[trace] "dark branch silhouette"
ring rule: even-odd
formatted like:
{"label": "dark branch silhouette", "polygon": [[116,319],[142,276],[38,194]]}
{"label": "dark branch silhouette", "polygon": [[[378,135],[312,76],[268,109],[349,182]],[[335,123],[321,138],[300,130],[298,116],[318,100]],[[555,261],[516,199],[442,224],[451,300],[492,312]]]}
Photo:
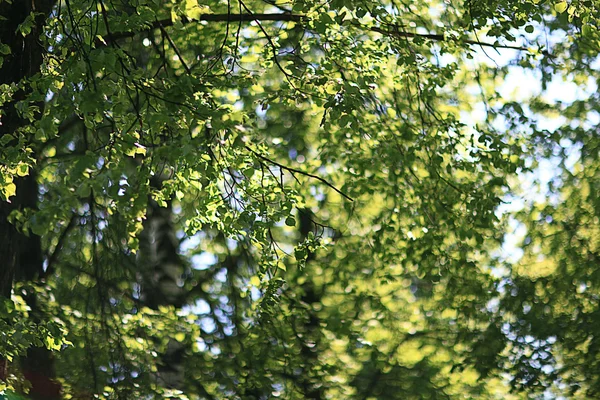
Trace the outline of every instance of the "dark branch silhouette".
{"label": "dark branch silhouette", "polygon": [[[182,25],[186,25],[195,22],[205,21],[210,22],[250,22],[255,21],[259,22],[264,21],[287,22],[302,22],[308,19],[307,15],[286,13],[252,13],[232,14],[204,14],[195,19],[181,18]],[[370,31],[379,33],[388,36],[393,36],[405,38],[423,38],[436,41],[444,41],[448,40],[443,33],[422,34],[404,31],[397,29],[389,30],[378,27],[368,27]],[[171,19],[164,19],[155,21],[149,24],[147,29],[140,31],[119,32],[110,34],[108,39],[112,41],[132,37],[142,32],[173,26],[176,22]],[[465,44],[494,48],[509,49],[521,51],[527,51],[527,47],[512,45],[505,45],[497,43],[482,42],[478,40],[463,40]],[[95,43],[99,46],[106,45],[99,40]],[[357,27],[363,27],[359,24],[355,23],[353,25]]]}

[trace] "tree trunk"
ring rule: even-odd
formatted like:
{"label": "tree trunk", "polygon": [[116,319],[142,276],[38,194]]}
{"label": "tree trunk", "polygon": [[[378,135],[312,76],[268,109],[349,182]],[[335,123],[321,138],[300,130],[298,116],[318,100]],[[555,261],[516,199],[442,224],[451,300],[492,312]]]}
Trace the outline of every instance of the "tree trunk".
{"label": "tree trunk", "polygon": [[[187,265],[179,253],[179,244],[172,221],[173,213],[171,201],[169,200],[166,207],[160,207],[154,200],[149,199],[148,208],[143,230],[140,236],[140,246],[139,259],[142,282],[141,289],[141,300],[147,307],[157,310],[161,306],[173,306],[180,309],[186,302],[187,294],[183,288],[178,285],[187,269]],[[160,362],[158,366],[157,377],[166,388],[182,389],[184,384],[183,359],[185,355],[186,346],[170,338],[166,351],[160,355]],[[151,181],[153,188],[161,189],[164,178],[155,176]]]}
{"label": "tree trunk", "polygon": [[[3,113],[0,117],[0,139],[8,135],[12,136],[5,146],[5,150],[18,143],[19,130],[30,123],[18,113],[16,105],[19,101],[26,100],[29,91],[27,81],[40,71],[45,49],[39,40],[45,20],[54,5],[54,0],[31,0],[27,1],[0,2],[0,15],[2,19],[0,26],[0,43],[10,47],[10,54],[4,55],[0,71],[0,84],[13,84],[24,83],[23,88],[16,92],[10,102],[2,105]],[[8,201],[0,201],[0,258],[2,265],[0,269],[0,297],[10,298],[13,282],[17,278],[32,281],[42,270],[43,262],[40,238],[32,233],[28,236],[21,233],[8,220],[8,216],[15,210],[23,210],[27,208],[36,208],[38,192],[35,172],[31,171],[31,175],[15,180],[17,194]],[[53,380],[53,366],[51,354],[44,348],[32,348],[22,360],[22,366],[33,366],[31,370],[24,369],[23,373],[32,383],[31,394],[34,399],[60,399],[60,385]],[[24,36],[17,28],[31,15],[35,15],[31,32]],[[0,379],[5,380],[7,376],[7,361],[0,356]],[[27,298],[28,303],[35,305],[36,301],[33,294]],[[37,313],[32,306],[32,315]],[[0,149],[0,156],[4,156]]]}
{"label": "tree trunk", "polygon": [[[44,49],[39,40],[45,18],[52,9],[54,1],[47,0],[0,2],[0,15],[2,19],[0,26],[0,44],[10,46],[10,54],[3,56],[3,62],[0,68],[0,84],[17,84],[32,77],[39,72],[43,59]],[[16,180],[17,194],[8,201],[0,201],[0,259],[3,264],[0,274],[0,296],[10,297],[13,282],[17,269],[23,267],[20,263],[20,253],[32,253],[41,254],[39,238],[31,239],[19,233],[12,224],[8,222],[7,218],[12,211],[35,207],[37,202],[37,190],[35,176],[33,175]],[[17,91],[10,102],[2,105],[3,113],[0,117],[0,139],[9,134],[13,137],[4,148],[8,149],[16,144],[19,130],[30,123],[21,117],[16,108],[18,102],[26,99],[27,89]],[[18,28],[32,12],[39,13],[31,32],[25,36],[18,32]],[[28,260],[26,268],[41,269],[41,257],[34,256],[34,260]],[[19,271],[25,277],[30,276],[30,271]]]}
{"label": "tree trunk", "polygon": [[[302,327],[303,335],[301,346],[301,354],[304,364],[304,372],[300,380],[300,387],[306,399],[318,400],[324,398],[324,392],[323,388],[316,384],[320,380],[315,368],[319,364],[318,355],[320,336],[321,334],[319,328],[321,322],[319,317],[316,312],[312,309],[312,305],[316,303],[321,303],[322,299],[322,293],[320,289],[316,287],[311,280],[307,280],[302,286],[303,293],[300,299],[306,306],[305,310],[298,310],[298,313],[306,312],[304,323]],[[312,220],[313,215],[310,209],[302,209],[299,214],[300,219],[299,229],[302,239],[306,239],[314,227]],[[310,251],[306,259],[307,264],[315,258],[315,254]]]}

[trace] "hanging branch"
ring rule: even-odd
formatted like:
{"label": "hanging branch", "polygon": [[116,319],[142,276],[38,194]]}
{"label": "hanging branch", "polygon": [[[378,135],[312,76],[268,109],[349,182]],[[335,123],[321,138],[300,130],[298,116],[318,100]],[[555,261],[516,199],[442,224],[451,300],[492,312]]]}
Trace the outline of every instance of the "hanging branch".
{"label": "hanging branch", "polygon": [[[306,19],[305,15],[282,13],[276,13],[238,14],[229,13],[225,14],[204,14],[192,20],[185,17],[180,18],[181,24],[186,25],[195,22],[200,22],[204,21],[211,22],[240,22],[263,21],[298,22],[300,22]],[[141,31],[134,31],[114,33],[112,35],[111,40],[116,40],[133,37],[139,33],[151,30],[159,29],[175,25],[175,21],[170,18],[166,19],[158,20],[147,24],[148,28]],[[103,41],[97,40],[96,45],[101,46],[106,45]]]}
{"label": "hanging branch", "polygon": [[354,201],[351,197],[346,194],[329,182],[323,178],[317,175],[291,167],[284,165],[266,157],[253,150],[249,146],[245,146],[247,150],[248,150],[258,157],[264,161],[274,165],[280,168],[289,172],[293,175],[296,173],[302,175],[318,180],[334,190],[349,201]]}
{"label": "hanging branch", "polygon": [[[194,19],[182,17],[180,21],[184,25],[190,24],[194,22],[250,22],[254,21],[259,22],[265,21],[288,22],[304,22],[308,20],[307,16],[302,14],[282,13],[240,13],[238,14],[229,13],[225,14],[204,14]],[[445,41],[449,39],[444,34],[434,33],[423,34],[403,31],[397,28],[390,30],[374,26],[365,29],[388,36],[393,36],[407,38],[422,38],[437,41]],[[110,40],[116,40],[133,37],[142,32],[173,26],[176,22],[169,18],[160,20],[147,24],[148,28],[141,31],[136,31],[113,33]],[[464,39],[462,42],[469,45],[488,47],[496,49],[509,49],[521,51],[528,51],[527,47],[512,45],[505,45],[497,43],[482,42],[478,40]],[[103,41],[97,39],[96,46],[107,45]],[[352,23],[353,27],[366,28],[358,23]]]}
{"label": "hanging branch", "polygon": [[[369,30],[388,36],[392,36],[404,38],[422,38],[437,41],[445,41],[449,39],[443,34],[421,34],[403,31],[396,29],[392,30],[388,30],[377,27],[370,27]],[[492,48],[497,49],[509,49],[522,51],[526,51],[529,49],[521,46],[509,45],[505,45],[497,43],[490,43],[466,39],[461,41],[466,44]],[[362,25],[354,24],[352,24],[359,27]]]}

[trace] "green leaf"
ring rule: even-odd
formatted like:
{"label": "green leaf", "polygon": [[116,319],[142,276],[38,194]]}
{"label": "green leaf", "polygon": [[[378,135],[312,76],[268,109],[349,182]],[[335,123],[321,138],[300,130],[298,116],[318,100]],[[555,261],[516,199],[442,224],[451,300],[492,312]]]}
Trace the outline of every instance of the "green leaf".
{"label": "green leaf", "polygon": [[567,1],[563,0],[562,1],[556,2],[554,5],[554,9],[559,13],[563,13],[567,10],[568,6],[568,5]]}
{"label": "green leaf", "polygon": [[252,276],[250,280],[251,285],[255,286],[256,287],[260,287],[261,283],[260,278],[257,276]]}
{"label": "green leaf", "polygon": [[6,200],[10,200],[10,198],[16,194],[16,186],[14,183],[10,182],[9,183],[5,183],[0,186],[0,190],[2,194],[2,198],[6,201]]}
{"label": "green leaf", "polygon": [[285,221],[285,224],[288,226],[292,227],[296,225],[296,221],[293,216],[288,216]]}
{"label": "green leaf", "polygon": [[27,164],[21,163],[17,168],[17,175],[21,177],[26,176],[29,174],[29,167]]}

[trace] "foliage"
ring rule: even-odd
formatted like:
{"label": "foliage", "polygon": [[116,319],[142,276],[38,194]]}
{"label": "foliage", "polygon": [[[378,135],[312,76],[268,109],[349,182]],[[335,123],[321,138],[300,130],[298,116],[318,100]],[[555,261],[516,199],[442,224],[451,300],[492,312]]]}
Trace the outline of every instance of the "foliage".
{"label": "foliage", "polygon": [[[596,397],[600,391],[598,326],[599,245],[598,95],[595,91],[600,37],[597,1],[338,1],[138,1],[38,0],[32,6],[0,0],[0,15],[10,28],[0,28],[0,161],[0,256],[8,262],[0,287],[12,287],[12,298],[0,302],[0,355],[12,364],[4,386],[36,396],[36,382],[28,378],[29,366],[42,363],[30,349],[48,348],[43,364],[66,398],[298,399],[523,398],[530,396]],[[559,80],[580,90],[574,99],[556,95]],[[30,61],[18,65],[21,49]]]}

